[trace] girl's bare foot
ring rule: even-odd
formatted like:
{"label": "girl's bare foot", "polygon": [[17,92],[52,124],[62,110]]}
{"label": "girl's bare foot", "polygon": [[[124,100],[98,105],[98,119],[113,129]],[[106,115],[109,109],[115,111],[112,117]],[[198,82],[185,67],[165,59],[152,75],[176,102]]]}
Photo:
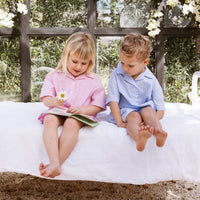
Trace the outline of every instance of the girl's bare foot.
{"label": "girl's bare foot", "polygon": [[153,134],[149,131],[150,127],[148,126],[142,126],[143,127],[140,127],[139,131],[138,129],[137,143],[136,147],[138,151],[143,151],[145,147],[147,141],[152,135]]}
{"label": "girl's bare foot", "polygon": [[160,147],[164,146],[166,139],[168,135],[166,132],[160,129],[156,128],[154,128],[154,134],[156,137],[156,144],[159,148]]}
{"label": "girl's bare foot", "polygon": [[42,163],[41,162],[39,166],[40,174],[41,176],[53,178],[56,176],[60,175],[61,171],[60,170],[60,166],[59,166],[55,164],[51,163],[47,165],[45,165]]}

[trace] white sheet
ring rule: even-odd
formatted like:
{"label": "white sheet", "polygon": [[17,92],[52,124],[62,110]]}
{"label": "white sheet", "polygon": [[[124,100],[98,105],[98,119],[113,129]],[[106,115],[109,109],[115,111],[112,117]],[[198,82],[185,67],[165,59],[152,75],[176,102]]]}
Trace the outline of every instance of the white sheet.
{"label": "white sheet", "polygon": [[[99,114],[100,125],[94,128],[85,127],[80,130],[79,140],[74,150],[70,156],[64,163],[62,167],[62,174],[54,179],[69,180],[85,180],[107,182],[140,184],[155,183],[160,181],[175,180],[184,180],[196,182],[200,182],[200,109],[186,104],[178,104],[166,103],[166,110],[164,119],[161,120],[163,127],[169,134],[165,147],[159,149],[155,144],[155,137],[150,138],[143,152],[137,152],[135,143],[126,133],[125,129],[116,127],[116,126],[105,121],[107,118],[108,110]],[[48,163],[48,158],[42,140],[42,132],[43,126],[37,119],[40,113],[46,109],[42,103],[26,103],[0,102],[0,172],[8,171],[17,172],[39,176],[39,172],[38,167],[40,162]]]}

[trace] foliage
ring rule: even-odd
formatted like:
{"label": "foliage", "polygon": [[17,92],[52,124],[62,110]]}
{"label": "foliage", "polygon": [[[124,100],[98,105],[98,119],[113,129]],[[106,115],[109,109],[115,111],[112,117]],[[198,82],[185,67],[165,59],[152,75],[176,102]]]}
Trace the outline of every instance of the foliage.
{"label": "foliage", "polygon": [[[165,46],[165,101],[170,102],[179,102],[190,103],[187,94],[191,91],[191,82],[192,76],[195,71],[200,70],[200,55],[196,52],[197,46],[196,38],[171,38],[166,41]],[[66,1],[58,0],[47,0],[41,1],[31,0],[31,19],[30,24],[34,27],[39,27],[43,26],[50,27],[79,27],[86,26],[87,13],[86,12],[86,0],[80,0],[77,1],[73,0]],[[101,9],[98,8],[98,26],[123,27],[134,27],[138,26],[142,27],[147,26],[147,21],[151,14],[148,10],[157,8],[154,1],[147,0],[122,0],[118,1],[110,0],[98,0],[107,11],[101,14]],[[43,80],[47,73],[56,67],[61,55],[67,37],[50,37],[46,38],[30,38],[31,56],[31,89],[32,101],[39,101],[39,96]],[[19,60],[19,42],[17,38],[9,39],[1,38],[0,43],[0,101],[5,99],[8,100],[12,97],[12,99],[20,101],[20,86],[21,76]],[[105,41],[105,37],[101,37],[97,39],[97,71],[101,77],[106,90],[109,77],[112,70],[116,67],[119,60],[119,46],[120,38],[116,37],[109,41]],[[154,38],[152,42],[153,49],[151,53],[149,68],[155,75],[155,57]],[[167,21],[166,17],[170,16],[170,12],[166,12],[164,16],[165,26],[172,26],[172,22]],[[122,21],[121,16],[127,17],[125,21]],[[3,0],[0,0],[1,4],[6,2]],[[8,2],[12,2],[12,0],[5,0]],[[192,17],[190,22],[194,21]],[[183,4],[183,0],[179,2]],[[159,3],[162,1],[155,1]],[[121,9],[119,5],[122,5]],[[198,25],[194,23],[193,25]]]}
{"label": "foliage", "polygon": [[171,38],[166,41],[165,48],[165,100],[169,102],[174,102],[189,103],[188,93],[191,91],[192,76],[194,72],[200,70],[200,56],[196,51],[196,40],[193,38]]}
{"label": "foliage", "polygon": [[20,100],[20,80],[21,76],[19,60],[19,42],[18,40],[14,38],[15,39],[1,39],[0,42],[0,99],[1,101],[5,99],[9,100],[14,98],[15,99]]}
{"label": "foliage", "polygon": [[32,73],[31,78],[31,91],[32,101],[39,101],[39,96],[43,82],[44,79],[47,74],[48,73],[57,66],[57,64],[61,56],[65,42],[67,39],[67,37],[58,37],[54,38],[42,38],[44,39],[32,38],[31,41],[31,69]]}
{"label": "foliage", "polygon": [[61,26],[72,27],[81,27],[86,26],[87,15],[86,8],[86,2],[88,1],[82,0],[71,0],[67,1],[59,0],[45,0],[43,1],[31,0],[31,25],[34,27],[41,27],[39,26],[48,27],[57,27]]}

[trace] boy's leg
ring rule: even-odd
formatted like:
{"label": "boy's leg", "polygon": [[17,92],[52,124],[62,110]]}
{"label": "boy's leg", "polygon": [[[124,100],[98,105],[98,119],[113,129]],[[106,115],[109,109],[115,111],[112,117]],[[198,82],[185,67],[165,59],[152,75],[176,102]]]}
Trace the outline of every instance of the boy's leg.
{"label": "boy's leg", "polygon": [[74,148],[77,142],[80,128],[83,126],[83,123],[75,119],[71,118],[67,118],[64,123],[63,128],[59,141],[59,154],[60,166],[65,161],[70,154]]}
{"label": "boy's leg", "polygon": [[143,151],[145,147],[147,141],[152,135],[152,134],[149,130],[149,128],[145,126],[141,126],[142,120],[141,116],[140,115],[138,112],[130,112],[126,118],[127,124],[127,132],[136,142],[136,147],[138,151]]}
{"label": "boy's leg", "polygon": [[156,142],[157,146],[161,147],[164,146],[167,136],[167,134],[162,128],[161,124],[156,115],[155,110],[154,112],[153,108],[149,107],[146,107],[142,109],[140,113],[143,120],[145,124],[151,126],[149,127],[154,127],[154,129],[153,133],[156,137]]}
{"label": "boy's leg", "polygon": [[45,177],[50,177],[52,178],[60,174],[60,164],[59,160],[58,143],[58,136],[57,132],[58,128],[61,123],[61,122],[60,118],[54,115],[51,115],[49,114],[45,116],[44,123],[43,136],[43,140],[49,159],[50,163],[47,165],[42,164],[44,163],[40,163],[39,170],[40,170],[40,174]]}

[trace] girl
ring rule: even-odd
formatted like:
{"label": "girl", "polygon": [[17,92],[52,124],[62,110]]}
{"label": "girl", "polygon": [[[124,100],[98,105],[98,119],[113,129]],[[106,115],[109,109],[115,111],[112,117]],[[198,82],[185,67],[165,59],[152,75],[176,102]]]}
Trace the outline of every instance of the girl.
{"label": "girl", "polygon": [[[41,91],[40,98],[47,107],[51,108],[56,106],[67,110],[67,112],[77,114],[83,114],[93,116],[95,119],[96,114],[106,109],[105,104],[105,91],[100,79],[95,76],[91,71],[95,63],[95,47],[93,39],[90,34],[82,32],[78,32],[71,35],[66,42],[60,61],[55,71],[47,75],[46,77]],[[68,157],[76,145],[80,128],[85,125],[81,122],[72,118],[66,118],[50,114],[42,113],[39,118],[44,125],[43,134],[43,139],[45,147],[46,148],[50,163],[46,166],[41,162],[39,168],[41,176],[54,178],[56,176],[60,175],[61,171],[61,166]],[[59,125],[64,125],[59,139],[57,133]],[[67,98],[66,100],[58,97],[60,93],[66,94]]]}

